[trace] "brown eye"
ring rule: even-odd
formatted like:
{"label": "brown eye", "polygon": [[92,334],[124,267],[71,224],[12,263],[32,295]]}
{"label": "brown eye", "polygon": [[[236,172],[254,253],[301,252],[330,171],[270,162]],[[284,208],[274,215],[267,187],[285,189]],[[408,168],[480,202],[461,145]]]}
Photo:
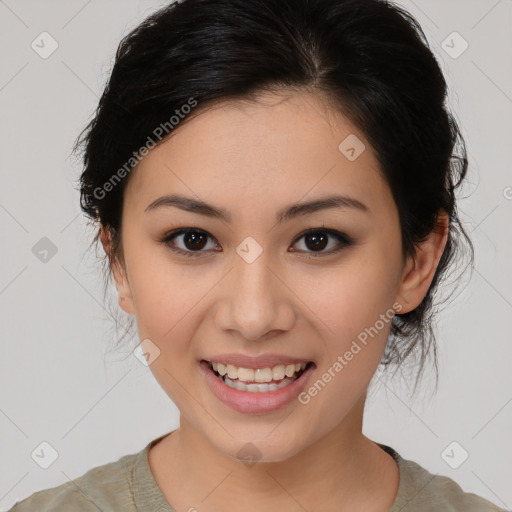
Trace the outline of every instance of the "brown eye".
{"label": "brown eye", "polygon": [[[182,228],[174,231],[165,236],[165,238],[161,241],[165,244],[168,245],[171,250],[189,256],[198,256],[205,252],[206,252],[205,248],[209,239],[214,239],[208,233],[202,230]],[[181,243],[181,247],[173,241],[176,239]]]}
{"label": "brown eye", "polygon": [[207,238],[204,234],[199,232],[189,231],[184,234],[183,242],[186,247],[191,250],[195,251],[204,248]]}
{"label": "brown eye", "polygon": [[[300,249],[300,252],[309,253],[311,257],[326,256],[335,253],[341,250],[345,247],[350,246],[353,242],[351,238],[340,232],[333,230],[315,228],[304,233],[296,240],[304,239],[304,243],[305,249]],[[335,243],[331,243],[331,250],[325,251],[326,247],[333,238]]]}
{"label": "brown eye", "polygon": [[325,236],[327,234],[320,232],[309,233],[305,237],[305,241],[306,245],[309,249],[316,250],[322,250],[326,247],[328,243],[329,235]]}

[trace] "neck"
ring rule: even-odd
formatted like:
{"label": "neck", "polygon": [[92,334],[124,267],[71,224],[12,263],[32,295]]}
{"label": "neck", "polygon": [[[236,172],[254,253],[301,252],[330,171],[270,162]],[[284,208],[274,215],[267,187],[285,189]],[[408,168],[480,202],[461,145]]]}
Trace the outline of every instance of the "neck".
{"label": "neck", "polygon": [[[288,459],[277,462],[260,462],[249,464],[239,461],[220,451],[184,418],[180,418],[180,428],[162,440],[158,457],[152,457],[156,480],[170,504],[179,510],[187,510],[192,506],[203,512],[225,509],[229,504],[229,509],[234,511],[260,510],[266,506],[274,511],[279,504],[283,510],[318,510],[320,502],[325,508],[340,510],[387,510],[393,503],[398,485],[398,468],[392,458],[378,446],[362,434],[362,421],[364,406],[364,395],[341,424],[328,433]],[[185,496],[194,496],[195,503],[191,503]]]}

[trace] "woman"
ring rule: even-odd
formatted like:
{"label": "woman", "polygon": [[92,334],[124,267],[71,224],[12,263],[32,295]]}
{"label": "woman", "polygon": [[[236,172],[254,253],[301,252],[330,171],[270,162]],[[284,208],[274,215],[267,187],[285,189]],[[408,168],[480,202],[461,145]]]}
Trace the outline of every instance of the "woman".
{"label": "woman", "polygon": [[39,492],[15,505],[13,511],[193,511],[244,510],[418,512],[429,510],[503,511],[483,498],[465,492],[452,479],[435,475],[361,433],[366,392],[379,365],[399,367],[406,358],[419,354],[422,368],[429,351],[435,351],[431,319],[433,295],[454,258],[460,236],[467,238],[457,215],[455,191],[466,175],[467,159],[457,124],[445,107],[446,82],[417,22],[399,7],[376,0],[186,0],[167,6],[148,18],[122,41],[96,115],[76,144],[84,149],[84,170],[80,180],[82,210],[95,222],[118,293],[120,307],[136,321],[144,361],[180,412],[180,428],[148,443],[142,451],[93,469],[73,482]]}

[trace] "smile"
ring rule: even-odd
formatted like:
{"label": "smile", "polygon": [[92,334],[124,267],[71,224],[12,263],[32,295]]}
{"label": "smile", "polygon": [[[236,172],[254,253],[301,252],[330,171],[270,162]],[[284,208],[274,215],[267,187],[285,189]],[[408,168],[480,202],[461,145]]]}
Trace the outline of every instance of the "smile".
{"label": "smile", "polygon": [[279,364],[272,367],[258,368],[254,369],[250,368],[237,367],[231,364],[226,364],[208,361],[213,373],[229,387],[241,391],[265,393],[275,391],[289,385],[301,376],[307,367],[313,364],[312,362],[306,363],[307,362],[286,365]]}
{"label": "smile", "polygon": [[[245,357],[239,354],[230,354],[218,358],[224,363],[204,359],[200,361],[199,367],[209,389],[223,404],[236,411],[248,414],[261,414],[272,413],[287,405],[292,404],[304,387],[317,367],[313,361],[301,360],[287,360],[286,364],[278,362],[288,359],[277,355],[270,355],[262,356],[258,359]],[[234,366],[232,362],[238,362],[242,366]]]}

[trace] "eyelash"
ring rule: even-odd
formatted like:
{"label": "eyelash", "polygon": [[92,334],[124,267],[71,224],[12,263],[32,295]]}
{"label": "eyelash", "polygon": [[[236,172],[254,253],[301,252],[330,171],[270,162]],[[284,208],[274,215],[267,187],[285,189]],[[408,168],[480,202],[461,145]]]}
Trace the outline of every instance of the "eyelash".
{"label": "eyelash", "polygon": [[[310,234],[327,234],[337,239],[340,243],[338,247],[327,252],[303,251],[296,251],[299,252],[305,252],[311,255],[305,257],[308,258],[315,258],[332,255],[339,252],[345,248],[353,244],[353,240],[348,236],[336,230],[321,228],[312,228],[300,234],[294,241],[294,245],[302,238]],[[185,251],[169,245],[169,242],[176,237],[191,232],[205,235],[209,238],[213,239],[213,237],[206,231],[196,228],[181,228],[167,233],[161,241],[164,245],[174,252],[189,257],[197,257],[202,255],[202,253],[207,252],[203,250],[195,251]]]}

